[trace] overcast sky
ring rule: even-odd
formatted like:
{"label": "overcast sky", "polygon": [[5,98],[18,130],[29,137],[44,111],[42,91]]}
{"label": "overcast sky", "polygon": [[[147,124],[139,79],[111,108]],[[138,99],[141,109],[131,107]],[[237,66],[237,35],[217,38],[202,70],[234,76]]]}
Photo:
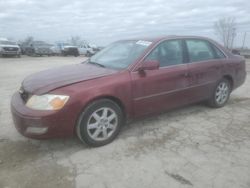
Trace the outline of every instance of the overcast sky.
{"label": "overcast sky", "polygon": [[236,45],[241,46],[244,32],[248,31],[246,44],[250,47],[250,0],[175,0],[128,0],[124,1],[120,0],[0,0],[0,37],[10,37],[16,40],[22,39],[28,36],[33,36],[38,40],[43,40],[51,42],[67,40],[72,36],[78,36],[92,43],[103,45],[119,39],[130,38],[141,36],[184,35],[196,35],[207,36],[218,40],[213,30],[213,23],[217,20],[224,17],[236,17],[238,25],[238,33],[236,39]]}

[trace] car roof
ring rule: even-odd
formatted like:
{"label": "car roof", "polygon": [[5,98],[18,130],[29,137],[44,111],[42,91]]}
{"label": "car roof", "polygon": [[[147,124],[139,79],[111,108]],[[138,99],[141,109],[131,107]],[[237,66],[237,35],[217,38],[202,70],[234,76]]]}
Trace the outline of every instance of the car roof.
{"label": "car roof", "polygon": [[[128,39],[126,40],[136,40],[149,41],[155,43],[153,42],[158,42],[163,40],[176,39],[187,39],[185,38],[200,39],[207,40],[211,41],[212,40],[206,37],[198,36],[188,36],[172,35],[166,35],[166,36],[150,37],[146,37],[138,38],[140,37],[136,38]],[[125,40],[120,40],[123,41],[127,41]]]}

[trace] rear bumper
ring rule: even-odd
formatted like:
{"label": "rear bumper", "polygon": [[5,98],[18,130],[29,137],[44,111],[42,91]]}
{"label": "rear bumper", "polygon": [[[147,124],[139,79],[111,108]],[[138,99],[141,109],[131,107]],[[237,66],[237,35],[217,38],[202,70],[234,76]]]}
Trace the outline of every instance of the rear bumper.
{"label": "rear bumper", "polygon": [[74,126],[76,121],[75,117],[70,116],[72,112],[68,112],[67,108],[57,111],[45,111],[33,110],[25,106],[23,101],[18,92],[12,96],[11,107],[12,117],[16,128],[19,133],[26,137],[38,139],[44,139],[62,137],[68,137],[74,135]]}

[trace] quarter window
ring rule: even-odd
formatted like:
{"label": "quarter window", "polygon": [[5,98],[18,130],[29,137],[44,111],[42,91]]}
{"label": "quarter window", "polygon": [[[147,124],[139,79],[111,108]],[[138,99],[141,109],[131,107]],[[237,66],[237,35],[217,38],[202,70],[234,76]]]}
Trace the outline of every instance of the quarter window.
{"label": "quarter window", "polygon": [[189,39],[191,40],[186,40],[187,48],[188,48],[189,58],[190,62],[195,62],[208,60],[213,59],[215,58],[213,52],[213,51],[210,46],[208,42],[201,40],[193,39]]}
{"label": "quarter window", "polygon": [[221,59],[225,58],[225,55],[223,54],[221,50],[220,50],[215,46],[213,46],[216,56],[216,58]]}
{"label": "quarter window", "polygon": [[161,43],[150,53],[146,59],[147,60],[155,60],[159,61],[160,65],[160,67],[164,67],[166,66],[182,64],[183,62],[183,57],[182,42],[179,40],[170,40]]}

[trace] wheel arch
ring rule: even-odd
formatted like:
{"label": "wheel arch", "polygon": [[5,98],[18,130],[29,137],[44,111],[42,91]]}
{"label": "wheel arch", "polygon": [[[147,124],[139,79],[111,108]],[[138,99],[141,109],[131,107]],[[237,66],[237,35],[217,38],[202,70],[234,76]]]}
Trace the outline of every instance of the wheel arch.
{"label": "wheel arch", "polygon": [[228,80],[230,82],[231,88],[232,90],[234,88],[234,84],[233,77],[232,76],[227,74],[228,75],[224,75],[223,78]]}
{"label": "wheel arch", "polygon": [[93,98],[86,103],[81,110],[79,114],[76,122],[74,127],[74,131],[76,134],[76,130],[81,118],[82,113],[83,113],[88,106],[95,101],[103,99],[108,99],[116,103],[121,109],[124,116],[124,121],[126,121],[128,114],[127,115],[127,110],[124,104],[120,98],[109,95],[105,95],[103,96],[98,96]]}

